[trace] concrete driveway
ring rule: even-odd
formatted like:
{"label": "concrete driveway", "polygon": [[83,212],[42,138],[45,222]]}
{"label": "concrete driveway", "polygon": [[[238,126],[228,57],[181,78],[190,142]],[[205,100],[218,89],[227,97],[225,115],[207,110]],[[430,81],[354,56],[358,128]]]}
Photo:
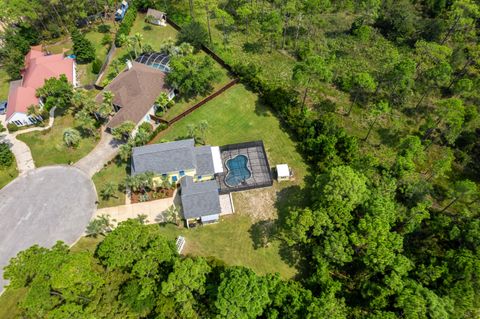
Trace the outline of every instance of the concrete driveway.
{"label": "concrete driveway", "polygon": [[18,252],[36,244],[47,247],[52,246],[57,240],[61,240],[68,244],[74,243],[83,233],[96,208],[96,193],[95,188],[89,177],[79,169],[68,166],[50,166],[28,171],[0,190],[0,292],[6,283],[3,279],[3,268]]}
{"label": "concrete driveway", "polygon": [[115,140],[111,134],[102,129],[101,138],[99,142],[96,146],[88,155],[84,157],[73,165],[78,168],[84,172],[91,177],[96,173],[102,169],[107,162],[111,160],[116,156],[119,151],[119,147],[124,143]]}

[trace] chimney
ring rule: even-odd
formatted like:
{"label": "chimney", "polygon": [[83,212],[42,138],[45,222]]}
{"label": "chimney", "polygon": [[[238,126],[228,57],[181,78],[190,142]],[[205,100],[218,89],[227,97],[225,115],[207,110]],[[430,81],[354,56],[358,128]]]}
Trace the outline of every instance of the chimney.
{"label": "chimney", "polygon": [[127,66],[127,70],[130,70],[133,66],[132,62],[129,60],[126,61]]}

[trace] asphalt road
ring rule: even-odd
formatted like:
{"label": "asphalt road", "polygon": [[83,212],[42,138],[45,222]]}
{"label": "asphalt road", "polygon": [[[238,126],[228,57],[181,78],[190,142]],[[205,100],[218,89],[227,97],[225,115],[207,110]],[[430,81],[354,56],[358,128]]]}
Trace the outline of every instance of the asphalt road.
{"label": "asphalt road", "polygon": [[8,264],[9,260],[19,252],[35,244],[46,247],[51,247],[57,240],[61,240],[68,244],[74,243],[83,233],[96,208],[96,193],[94,185],[88,176],[79,169],[68,166],[52,166],[36,169],[20,176],[0,191],[0,292],[7,282],[3,278],[3,267]]}

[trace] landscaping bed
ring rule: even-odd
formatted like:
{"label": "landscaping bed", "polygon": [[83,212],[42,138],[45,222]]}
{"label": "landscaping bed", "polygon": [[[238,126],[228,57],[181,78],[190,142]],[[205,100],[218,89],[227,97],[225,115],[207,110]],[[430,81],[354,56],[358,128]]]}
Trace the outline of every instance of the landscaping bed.
{"label": "landscaping bed", "polygon": [[167,198],[173,197],[174,191],[174,189],[170,189],[160,188],[158,189],[152,190],[144,192],[132,192],[131,195],[131,202],[132,204],[137,203]]}

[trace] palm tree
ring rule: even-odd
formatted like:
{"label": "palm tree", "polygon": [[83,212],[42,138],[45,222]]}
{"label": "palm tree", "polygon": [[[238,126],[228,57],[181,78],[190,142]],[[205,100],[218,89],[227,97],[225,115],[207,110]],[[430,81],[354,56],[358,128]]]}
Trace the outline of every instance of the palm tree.
{"label": "palm tree", "polygon": [[200,134],[203,144],[205,144],[205,134],[209,126],[207,120],[201,120],[198,125],[198,129],[200,132]]}
{"label": "palm tree", "polygon": [[83,109],[82,110],[78,112],[75,116],[76,121],[78,122],[80,126],[89,136],[93,136],[96,135],[96,127],[95,125],[96,123],[95,119],[91,117],[87,110]]}
{"label": "palm tree", "polygon": [[120,59],[117,59],[113,60],[111,64],[114,69],[116,73],[116,74],[120,73],[120,68],[123,64]]}
{"label": "palm tree", "polygon": [[144,39],[142,34],[137,32],[137,33],[134,34],[134,39],[135,37],[136,42],[138,45],[141,53],[143,52],[142,49],[142,45],[143,39]]}
{"label": "palm tree", "polygon": [[194,124],[188,124],[187,127],[187,133],[190,138],[194,138],[195,140],[196,136],[196,132],[197,128]]}
{"label": "palm tree", "polygon": [[69,147],[74,147],[78,146],[79,143],[81,138],[80,134],[78,131],[78,130],[71,128],[66,128],[63,132],[63,140],[66,146]]}
{"label": "palm tree", "polygon": [[[128,38],[126,43],[128,50],[129,48],[129,53],[132,60],[136,60],[134,59],[138,56],[137,47],[137,41],[135,37],[136,36],[132,36]],[[134,55],[133,57],[131,53],[133,49],[134,53]]]}
{"label": "palm tree", "polygon": [[166,112],[167,111],[167,107],[169,102],[169,99],[167,93],[163,92],[158,97],[156,100],[155,104],[160,107],[163,111],[164,112]]}
{"label": "palm tree", "polygon": [[117,198],[119,197],[117,196],[116,195],[116,191],[118,187],[119,186],[112,182],[107,182],[104,187],[101,191],[100,194],[102,198],[102,199],[107,200],[112,197]]}
{"label": "palm tree", "polygon": [[96,237],[99,235],[104,235],[104,236],[113,229],[114,225],[113,226],[112,221],[117,221],[115,220],[110,220],[110,216],[108,215],[100,215],[89,223],[86,229],[87,236],[91,236]]}

